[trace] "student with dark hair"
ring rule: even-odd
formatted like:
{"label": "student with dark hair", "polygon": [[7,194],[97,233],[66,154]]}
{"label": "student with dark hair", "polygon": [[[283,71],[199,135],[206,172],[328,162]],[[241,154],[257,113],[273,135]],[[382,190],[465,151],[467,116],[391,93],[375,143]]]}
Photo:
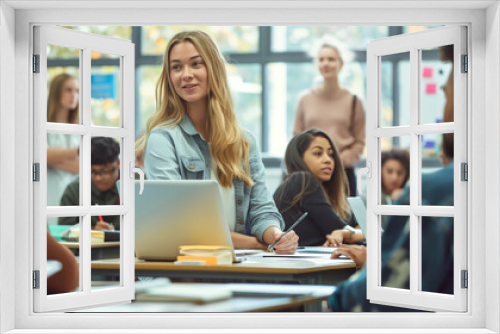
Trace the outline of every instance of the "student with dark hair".
{"label": "student with dark hair", "polygon": [[[119,193],[115,182],[119,179],[120,159],[119,161],[120,146],[114,139],[106,137],[92,137],[91,142],[91,205],[119,205]],[[101,230],[109,230],[120,229],[120,216],[92,216],[91,221],[92,229]],[[68,185],[61,199],[61,206],[76,206],[80,205],[79,194],[79,178]],[[59,225],[72,225],[79,222],[73,217],[62,217],[58,221]]]}
{"label": "student with dark hair", "polygon": [[274,194],[274,200],[285,221],[286,228],[292,225],[302,213],[309,212],[305,220],[294,229],[299,236],[299,245],[307,246],[330,245],[336,246],[345,242],[353,242],[363,239],[361,231],[354,229],[358,224],[350,209],[347,199],[348,183],[341,159],[334,144],[325,132],[317,129],[311,129],[296,135],[288,144],[285,155],[285,162],[287,174],[283,182]]}

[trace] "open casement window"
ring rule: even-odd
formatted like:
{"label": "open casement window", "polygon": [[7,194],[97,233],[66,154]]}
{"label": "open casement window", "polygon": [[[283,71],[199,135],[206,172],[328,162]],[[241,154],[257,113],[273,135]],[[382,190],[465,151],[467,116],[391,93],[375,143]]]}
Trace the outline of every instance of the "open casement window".
{"label": "open casement window", "polygon": [[[33,267],[34,283],[34,312],[64,311],[120,303],[130,302],[134,297],[134,176],[132,172],[135,160],[134,147],[134,45],[130,41],[48,26],[35,26],[34,31],[34,54],[33,75],[35,103],[34,110],[34,259]],[[60,262],[48,259],[47,232],[64,228],[57,223],[68,225],[78,224],[72,234],[76,241],[65,243],[76,255],[79,265],[79,283],[77,288],[69,292],[61,290],[57,286],[50,291],[47,287],[47,278],[60,270]],[[120,257],[120,277],[114,285],[99,286],[92,278],[91,262],[95,240],[103,236],[91,234],[91,228],[96,220],[110,222],[119,232],[119,241],[115,241],[116,257]],[[108,163],[103,170],[95,171],[91,161],[91,141],[92,137],[107,137],[119,145],[119,161]],[[95,187],[91,185],[91,174],[103,184],[112,179],[112,175],[119,175],[120,181],[117,202],[98,206],[90,199]],[[93,66],[93,60],[98,58],[120,58],[120,67]],[[64,58],[69,67],[48,68],[47,64],[55,58]],[[63,203],[60,196],[71,187],[71,197]]]}
{"label": "open casement window", "polygon": [[[466,67],[462,61],[466,58],[466,27],[453,26],[371,41],[367,48],[367,87],[368,91],[367,132],[367,165],[369,172],[367,179],[368,249],[367,276],[367,298],[373,303],[424,310],[465,312],[467,308],[467,291],[463,279],[467,272],[467,237],[466,233],[467,215],[467,185],[466,178],[467,148],[466,113],[467,106]],[[381,152],[394,147],[407,150],[410,156],[410,170],[409,187],[396,202],[384,202],[381,160]],[[384,90],[390,89],[392,74],[384,73],[383,62],[395,56],[400,60],[398,69],[401,82],[398,102],[385,99]],[[436,164],[432,170],[424,169],[422,161],[433,156],[436,162],[440,151],[448,155],[449,165]],[[384,124],[380,115],[390,113],[397,102],[400,112],[393,115],[393,124]],[[442,61],[435,61],[437,52],[441,54]],[[435,188],[435,183],[447,186]],[[451,141],[451,159],[449,149],[450,137]],[[435,57],[427,57],[433,51]],[[434,180],[429,175],[440,178]],[[450,182],[442,181],[448,177]]]}

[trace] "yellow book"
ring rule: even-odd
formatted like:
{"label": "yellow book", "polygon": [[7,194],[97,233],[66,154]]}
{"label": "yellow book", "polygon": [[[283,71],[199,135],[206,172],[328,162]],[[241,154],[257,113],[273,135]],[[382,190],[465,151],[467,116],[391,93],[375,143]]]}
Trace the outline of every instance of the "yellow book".
{"label": "yellow book", "polygon": [[[191,261],[207,261],[208,265],[210,261],[201,258],[216,258],[216,264],[231,264],[233,259],[232,255],[232,251],[231,247],[227,246],[200,245],[187,245],[185,246],[180,246],[180,254],[185,256],[192,257],[196,257],[199,259],[188,259]],[[187,261],[187,259],[183,259],[182,261]],[[179,257],[178,256],[178,261],[181,261]]]}

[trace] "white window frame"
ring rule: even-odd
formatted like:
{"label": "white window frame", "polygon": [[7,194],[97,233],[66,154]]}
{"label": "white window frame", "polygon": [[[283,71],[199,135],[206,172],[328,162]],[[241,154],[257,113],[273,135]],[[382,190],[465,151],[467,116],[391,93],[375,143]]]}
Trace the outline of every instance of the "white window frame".
{"label": "white window frame", "polygon": [[[1,292],[0,309],[1,331],[16,333],[35,333],[35,329],[51,328],[50,332],[72,332],[68,328],[84,328],[96,333],[107,332],[114,328],[127,328],[129,333],[140,324],[140,333],[146,333],[146,327],[161,329],[168,325],[170,329],[157,332],[176,332],[175,328],[191,328],[191,332],[201,332],[210,327],[216,333],[235,332],[234,328],[273,328],[272,333],[303,332],[308,328],[323,332],[335,332],[354,327],[360,332],[386,332],[389,327],[400,333],[408,333],[410,326],[423,333],[428,332],[456,333],[459,327],[468,333],[494,333],[500,331],[500,292],[499,288],[500,266],[496,256],[486,257],[485,253],[499,255],[500,185],[500,133],[499,129],[500,89],[500,12],[497,1],[476,2],[472,1],[458,2],[439,1],[427,2],[408,1],[402,2],[356,2],[338,1],[324,2],[288,1],[260,2],[240,1],[232,3],[200,2],[196,10],[183,3],[171,2],[136,5],[130,2],[107,2],[103,0],[98,2],[1,2],[0,57],[2,73],[0,80],[1,112],[0,117],[0,184]],[[468,313],[408,314],[222,314],[197,315],[174,314],[57,314],[43,315],[33,314],[30,270],[32,263],[28,260],[32,243],[32,202],[28,200],[32,185],[30,180],[31,162],[32,105],[26,97],[31,96],[30,81],[31,32],[33,24],[88,25],[187,25],[193,24],[220,25],[252,24],[261,25],[427,25],[448,24],[468,26],[470,46],[468,52],[470,59],[468,122],[470,159],[469,174],[471,181],[468,196],[471,200],[468,212],[470,224],[468,233],[472,241],[468,248],[469,287],[468,292],[469,309]],[[164,7],[149,10],[119,9],[120,6],[141,7]],[[70,6],[64,10],[39,10],[45,6]],[[10,146],[14,137],[15,147]],[[283,329],[284,325],[295,330]]]}
{"label": "white window frame", "polygon": [[[135,241],[135,207],[134,178],[131,170],[135,165],[135,155],[134,151],[135,135],[134,91],[135,47],[130,41],[52,26],[42,25],[34,27],[34,53],[39,55],[39,73],[33,74],[34,94],[34,161],[40,164],[40,180],[33,185],[34,201],[34,269],[39,271],[39,288],[34,291],[34,308],[36,312],[61,311],[88,308],[106,304],[130,303],[135,297],[134,245]],[[47,123],[47,45],[56,45],[79,50],[80,90],[80,112],[81,120],[79,124]],[[81,218],[80,224],[79,289],[74,292],[47,296],[47,218],[53,217],[76,216]],[[60,133],[80,136],[79,154],[80,158],[80,186],[81,202],[79,206],[47,206],[47,133]],[[90,244],[91,216],[104,215],[117,215],[121,216],[120,251],[120,281],[118,287],[91,291],[91,249]],[[119,127],[91,126],[91,51],[120,57],[119,77],[120,101],[120,122]],[[102,136],[120,139],[120,204],[107,206],[91,206],[91,140],[91,136]]]}
{"label": "white window frame", "polygon": [[[390,37],[370,42],[367,48],[367,89],[368,93],[367,120],[367,162],[371,167],[372,177],[367,179],[368,254],[367,265],[367,297],[371,303],[405,307],[431,311],[453,311],[464,312],[467,308],[467,290],[461,287],[461,270],[467,270],[467,238],[466,234],[467,220],[467,182],[461,181],[460,165],[467,162],[467,137],[466,124],[467,98],[466,73],[461,73],[461,55],[466,54],[466,27],[457,25],[437,28],[421,32]],[[454,51],[454,122],[435,124],[422,124],[420,120],[422,116],[421,103],[422,97],[420,75],[422,66],[420,50],[452,44]],[[453,217],[454,261],[453,295],[431,293],[422,291],[422,243],[425,236],[419,231],[422,229],[420,221],[423,216],[434,217]],[[422,191],[421,135],[454,133],[454,205],[449,207],[427,206],[422,205],[421,195]],[[393,127],[383,127],[380,121],[381,109],[381,57],[388,55],[400,54],[408,51],[410,55],[410,124]],[[410,226],[410,286],[408,290],[385,287],[381,285],[382,268],[381,249],[381,215],[400,215],[408,217]],[[410,136],[410,205],[381,205],[381,137]]]}

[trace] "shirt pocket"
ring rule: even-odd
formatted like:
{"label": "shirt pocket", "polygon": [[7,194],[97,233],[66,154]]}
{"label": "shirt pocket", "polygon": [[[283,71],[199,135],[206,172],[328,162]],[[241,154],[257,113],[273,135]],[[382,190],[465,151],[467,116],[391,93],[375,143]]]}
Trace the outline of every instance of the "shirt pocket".
{"label": "shirt pocket", "polygon": [[194,157],[181,157],[181,161],[182,175],[184,175],[184,179],[189,180],[202,180],[204,177],[204,162],[200,158]]}

